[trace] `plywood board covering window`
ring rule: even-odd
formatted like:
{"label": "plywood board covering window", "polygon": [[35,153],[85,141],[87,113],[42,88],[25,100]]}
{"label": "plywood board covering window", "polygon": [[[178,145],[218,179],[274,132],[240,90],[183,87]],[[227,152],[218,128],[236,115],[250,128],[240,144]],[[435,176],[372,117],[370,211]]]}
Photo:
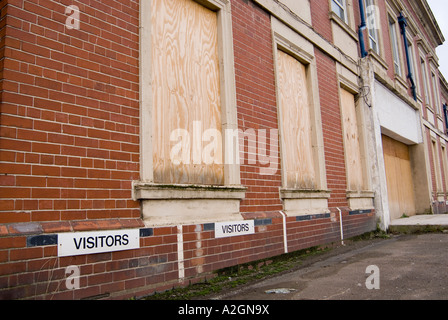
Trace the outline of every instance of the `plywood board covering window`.
{"label": "plywood board covering window", "polygon": [[[152,75],[151,80],[153,107],[152,112],[152,138],[154,183],[220,185],[224,184],[224,170],[222,158],[222,144],[219,136],[208,137],[207,132],[222,132],[221,115],[220,78],[218,44],[218,14],[191,0],[159,0],[151,2],[151,39]],[[203,152],[209,152],[213,160],[212,164],[205,161]],[[182,151],[173,153],[173,147],[181,143]],[[184,133],[174,135],[178,140],[171,141],[175,131]],[[207,149],[207,145],[213,147]]]}
{"label": "plywood board covering window", "polygon": [[344,142],[347,173],[347,183],[350,191],[360,191],[364,190],[363,168],[360,147],[360,138],[358,130],[358,123],[355,104],[355,96],[345,89],[341,88],[341,97],[342,111],[344,135]]}
{"label": "plywood board covering window", "polygon": [[445,193],[448,189],[448,165],[446,148],[443,144],[441,147],[441,156],[443,168],[443,172],[445,180]]}
{"label": "plywood board covering window", "polygon": [[315,167],[312,144],[312,130],[310,112],[309,95],[307,83],[307,73],[306,66],[299,62],[298,60],[282,51],[278,50],[277,61],[278,59],[278,87],[281,122],[282,152],[283,161],[284,185],[286,188],[299,189],[316,189]]}
{"label": "plywood board covering window", "polygon": [[404,214],[410,216],[416,213],[415,205],[414,188],[410,155],[408,146],[400,142],[383,135],[382,139],[385,165],[388,191],[389,207],[391,219],[398,219]]}
{"label": "plywood board covering window", "polygon": [[440,161],[439,154],[437,149],[437,145],[436,141],[432,140],[431,142],[433,159],[434,169],[435,178],[437,191],[439,192],[443,191],[442,184],[442,179],[440,167]]}

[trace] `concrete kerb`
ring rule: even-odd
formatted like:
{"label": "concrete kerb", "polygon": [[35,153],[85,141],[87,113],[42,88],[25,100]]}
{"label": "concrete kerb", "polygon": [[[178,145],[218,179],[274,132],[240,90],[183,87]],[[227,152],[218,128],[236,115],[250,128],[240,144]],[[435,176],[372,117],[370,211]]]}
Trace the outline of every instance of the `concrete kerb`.
{"label": "concrete kerb", "polygon": [[440,215],[420,215],[398,219],[392,221],[389,227],[389,232],[394,233],[399,233],[408,234],[415,233],[438,232],[448,232],[448,214],[442,214]]}

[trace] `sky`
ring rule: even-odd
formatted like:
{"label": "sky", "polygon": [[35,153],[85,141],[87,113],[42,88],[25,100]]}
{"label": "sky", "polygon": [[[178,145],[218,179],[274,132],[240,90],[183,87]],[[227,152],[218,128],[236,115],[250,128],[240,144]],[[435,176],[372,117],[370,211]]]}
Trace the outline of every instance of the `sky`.
{"label": "sky", "polygon": [[437,55],[439,59],[439,63],[440,65],[439,69],[442,73],[446,80],[448,77],[448,0],[427,0],[427,1],[431,8],[439,26],[444,36],[445,40],[444,44],[437,49]]}

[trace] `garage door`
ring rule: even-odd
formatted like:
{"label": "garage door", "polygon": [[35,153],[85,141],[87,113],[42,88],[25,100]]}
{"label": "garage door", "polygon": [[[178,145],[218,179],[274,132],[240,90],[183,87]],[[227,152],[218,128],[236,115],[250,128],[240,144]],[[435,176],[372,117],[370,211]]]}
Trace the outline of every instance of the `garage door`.
{"label": "garage door", "polygon": [[411,164],[409,151],[409,147],[406,145],[389,137],[383,135],[382,137],[385,166],[386,171],[389,205],[391,219],[395,219],[400,218],[404,213],[408,216],[414,215],[416,214],[413,182]]}

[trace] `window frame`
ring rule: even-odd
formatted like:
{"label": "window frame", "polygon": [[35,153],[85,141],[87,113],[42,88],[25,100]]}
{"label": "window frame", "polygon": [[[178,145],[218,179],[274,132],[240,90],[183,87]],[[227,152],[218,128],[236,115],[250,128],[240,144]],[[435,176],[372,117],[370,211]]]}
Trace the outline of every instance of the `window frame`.
{"label": "window frame", "polygon": [[443,111],[441,109],[439,91],[438,82],[439,77],[437,71],[435,71],[435,69],[430,66],[431,82],[432,92],[431,92],[433,96],[433,107],[439,117],[443,115]]}
{"label": "window frame", "polygon": [[[381,54],[380,39],[379,28],[375,28],[375,25],[379,27],[378,20],[379,20],[376,14],[376,10],[374,10],[373,13],[374,26],[373,27],[370,23],[370,19],[366,17],[369,40],[369,45],[370,49],[378,55],[380,56]],[[376,9],[376,7],[375,0],[363,0],[364,2],[365,11],[367,14],[367,9],[368,5],[367,1],[371,2],[369,6],[375,6]],[[373,49],[372,43],[373,41],[376,46],[377,50]]]}
{"label": "window frame", "polygon": [[[217,12],[218,18],[218,37],[221,105],[222,110],[221,115],[222,130],[224,133],[226,129],[237,129],[238,127],[236,108],[236,92],[233,50],[233,39],[231,25],[230,3],[225,0],[204,0],[198,1],[192,0],[209,9]],[[142,121],[141,125],[146,127],[142,134],[142,156],[141,166],[142,181],[153,182],[152,149],[152,140],[147,138],[151,136],[152,118],[146,112],[142,112],[141,117]],[[150,87],[151,79],[151,61],[150,40],[146,41],[140,40],[141,61],[140,74],[141,88],[146,88]],[[141,39],[150,39],[151,35],[151,27],[150,6],[152,0],[142,2],[141,15]],[[239,163],[238,165],[226,166],[224,170],[227,170],[224,180],[224,185],[240,185],[239,170]],[[152,95],[148,90],[140,90],[141,110],[150,112],[153,108]],[[223,154],[226,154],[225,138],[223,140]],[[239,150],[238,145],[234,145],[234,150]],[[152,156],[147,156],[148,152]]]}
{"label": "window frame", "polygon": [[[285,213],[289,216],[300,216],[309,214],[324,213],[329,212],[328,205],[328,200],[332,191],[327,190],[327,180],[325,160],[319,91],[310,89],[311,88],[318,88],[317,65],[313,44],[295,32],[280,21],[273,17],[272,23],[274,62],[274,68],[276,87],[277,110],[280,110],[278,79],[278,66],[277,49],[291,56],[306,66],[308,87],[309,89],[311,124],[313,128],[312,137],[313,156],[315,168],[316,182],[316,186],[314,190],[293,189],[286,187],[283,160],[282,137],[281,130],[279,130],[279,135],[282,185],[279,191],[282,200]],[[279,128],[282,128],[281,114],[278,118]]]}
{"label": "window frame", "polygon": [[441,153],[443,168],[442,172],[443,172],[444,177],[445,181],[444,185],[445,193],[448,192],[448,165],[447,148],[445,143],[442,143],[441,146]]}
{"label": "window frame", "polygon": [[398,23],[390,14],[388,18],[389,31],[392,53],[392,58],[394,66],[394,73],[400,77],[404,76],[403,75],[403,70],[400,47],[400,44],[398,40],[399,38],[398,31],[399,33]]}
{"label": "window frame", "polygon": [[[348,24],[349,20],[348,22],[347,4],[347,0],[331,0],[331,11],[335,13],[344,23]],[[334,9],[334,5],[338,7],[343,13],[343,17],[340,16],[340,12],[335,11]]]}
{"label": "window frame", "polygon": [[[143,219],[151,225],[172,225],[193,223],[197,220],[208,222],[226,221],[241,218],[239,214],[239,203],[245,196],[246,188],[241,185],[238,137],[229,144],[224,134],[228,130],[238,131],[234,58],[232,26],[231,3],[227,0],[191,0],[217,13],[218,45],[219,59],[221,110],[223,160],[224,164],[224,184],[219,186],[184,184],[162,184],[154,182],[152,135],[152,118],[153,100],[151,86],[152,77],[151,36],[152,31],[151,20],[151,0],[145,0],[140,3],[140,89],[140,160],[140,180],[133,182],[133,199],[142,201],[142,211]],[[232,164],[226,163],[226,156],[228,152],[233,155],[235,160]],[[194,212],[185,205],[185,201],[192,202],[191,207],[197,206]],[[175,210],[191,210],[186,214],[180,213],[174,214]],[[214,212],[213,207],[219,209]]]}
{"label": "window frame", "polygon": [[[346,192],[350,210],[358,210],[373,209],[373,201],[375,194],[372,190],[372,179],[371,174],[368,168],[370,164],[368,159],[366,146],[368,145],[366,136],[365,115],[363,111],[363,101],[360,97],[359,89],[356,84],[339,74],[339,84],[338,89],[341,118],[341,126],[343,135],[344,161],[346,170],[347,188]],[[350,185],[349,172],[350,168],[347,155],[347,142],[345,137],[346,131],[346,127],[344,121],[344,110],[342,95],[343,90],[352,95],[354,100],[355,114],[357,125],[358,142],[360,167],[362,176],[362,186],[354,191]]]}
{"label": "window frame", "polygon": [[418,71],[417,56],[414,48],[416,47],[414,41],[413,42],[414,37],[410,35],[408,37],[407,35],[408,43],[408,50],[410,58],[411,71],[413,76],[416,90],[417,96],[420,95],[420,90],[421,92],[419,85],[420,81]]}
{"label": "window frame", "polygon": [[439,146],[437,139],[435,137],[431,136],[431,146],[433,158],[434,171],[436,186],[436,193],[443,192],[443,185],[441,169],[440,165]]}
{"label": "window frame", "polygon": [[423,87],[425,98],[425,105],[431,109],[432,109],[431,102],[430,90],[429,90],[428,73],[427,62],[424,55],[421,55],[420,60],[420,65],[422,76]]}

